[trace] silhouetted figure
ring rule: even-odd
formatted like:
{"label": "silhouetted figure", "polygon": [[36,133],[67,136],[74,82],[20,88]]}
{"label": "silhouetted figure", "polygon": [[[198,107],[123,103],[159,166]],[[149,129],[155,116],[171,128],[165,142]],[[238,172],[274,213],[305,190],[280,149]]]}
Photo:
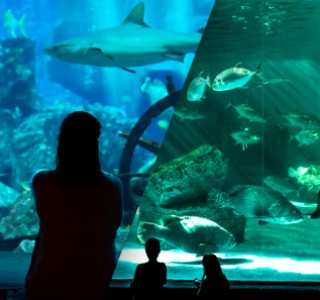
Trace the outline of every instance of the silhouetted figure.
{"label": "silhouetted figure", "polygon": [[152,299],[161,299],[163,291],[163,287],[167,281],[167,271],[166,264],[162,262],[158,262],[157,258],[161,250],[159,240],[155,238],[149,238],[145,244],[145,250],[148,258],[148,262],[139,264],[136,268],[133,280],[131,284],[131,287],[134,295],[133,299],[137,300]]}
{"label": "silhouetted figure", "polygon": [[315,210],[311,215],[311,218],[319,218],[320,216],[320,190],[319,190],[317,198],[317,206]]}
{"label": "silhouetted figure", "polygon": [[117,230],[121,224],[122,218],[122,185],[119,177],[101,172],[99,158],[99,138],[101,126],[98,120],[92,115],[86,112],[78,111],[68,115],[61,124],[57,150],[57,167],[53,170],[39,171],[33,178],[32,185],[36,207],[40,222],[40,227],[25,285],[27,293],[31,300],[95,300],[106,299],[109,283],[112,277],[116,264],[115,241]]}
{"label": "silhouetted figure", "polygon": [[208,254],[203,256],[202,262],[204,270],[204,273],[201,281],[199,282],[195,281],[195,284],[198,286],[197,299],[224,299],[228,294],[229,289],[230,285],[229,281],[225,275],[222,271],[220,263],[216,255],[212,254]]}

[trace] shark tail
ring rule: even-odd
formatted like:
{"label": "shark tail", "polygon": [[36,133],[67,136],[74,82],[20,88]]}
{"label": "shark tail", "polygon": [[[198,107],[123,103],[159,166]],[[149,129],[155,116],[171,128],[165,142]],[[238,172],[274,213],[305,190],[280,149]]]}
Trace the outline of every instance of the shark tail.
{"label": "shark tail", "polygon": [[24,25],[25,20],[26,16],[26,14],[24,14],[20,19],[18,22],[18,27],[22,35],[26,38],[28,38],[28,35],[25,30]]}

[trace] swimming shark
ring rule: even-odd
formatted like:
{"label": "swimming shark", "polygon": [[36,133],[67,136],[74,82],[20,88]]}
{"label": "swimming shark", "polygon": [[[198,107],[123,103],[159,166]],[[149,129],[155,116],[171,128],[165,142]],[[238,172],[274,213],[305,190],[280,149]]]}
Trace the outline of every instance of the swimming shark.
{"label": "swimming shark", "polygon": [[188,53],[194,53],[196,50],[201,38],[201,32],[186,33],[150,28],[144,21],[144,3],[140,2],[132,9],[120,26],[109,28],[102,30],[90,32],[85,35],[77,37],[54,44],[44,49],[44,52],[49,55],[71,63],[108,67],[117,67],[134,73],[136,72],[130,68],[134,67],[158,63],[168,60],[173,60],[183,62],[184,56]]}

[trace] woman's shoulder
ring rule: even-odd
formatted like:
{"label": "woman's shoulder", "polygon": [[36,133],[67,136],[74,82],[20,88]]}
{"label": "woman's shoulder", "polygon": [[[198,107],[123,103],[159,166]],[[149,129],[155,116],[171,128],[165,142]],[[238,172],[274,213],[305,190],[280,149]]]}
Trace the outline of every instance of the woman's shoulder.
{"label": "woman's shoulder", "polygon": [[54,175],[54,171],[50,170],[40,170],[36,172],[33,176],[33,182],[38,182],[40,179],[40,181],[51,177]]}
{"label": "woman's shoulder", "polygon": [[121,179],[117,176],[113,174],[105,172],[104,170],[102,173],[104,181],[113,183],[113,184],[117,186],[122,187],[122,183]]}

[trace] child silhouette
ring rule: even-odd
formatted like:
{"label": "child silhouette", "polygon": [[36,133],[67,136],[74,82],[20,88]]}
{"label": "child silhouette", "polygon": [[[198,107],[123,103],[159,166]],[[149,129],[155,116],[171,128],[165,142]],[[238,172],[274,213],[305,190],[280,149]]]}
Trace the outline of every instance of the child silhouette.
{"label": "child silhouette", "polygon": [[137,300],[150,299],[154,297],[158,298],[163,292],[163,287],[167,281],[167,271],[166,264],[162,262],[158,262],[157,258],[161,251],[160,247],[160,243],[158,239],[154,238],[149,238],[145,244],[145,250],[148,258],[148,262],[139,264],[136,268],[133,280],[131,284],[132,289],[134,294],[133,299]]}

